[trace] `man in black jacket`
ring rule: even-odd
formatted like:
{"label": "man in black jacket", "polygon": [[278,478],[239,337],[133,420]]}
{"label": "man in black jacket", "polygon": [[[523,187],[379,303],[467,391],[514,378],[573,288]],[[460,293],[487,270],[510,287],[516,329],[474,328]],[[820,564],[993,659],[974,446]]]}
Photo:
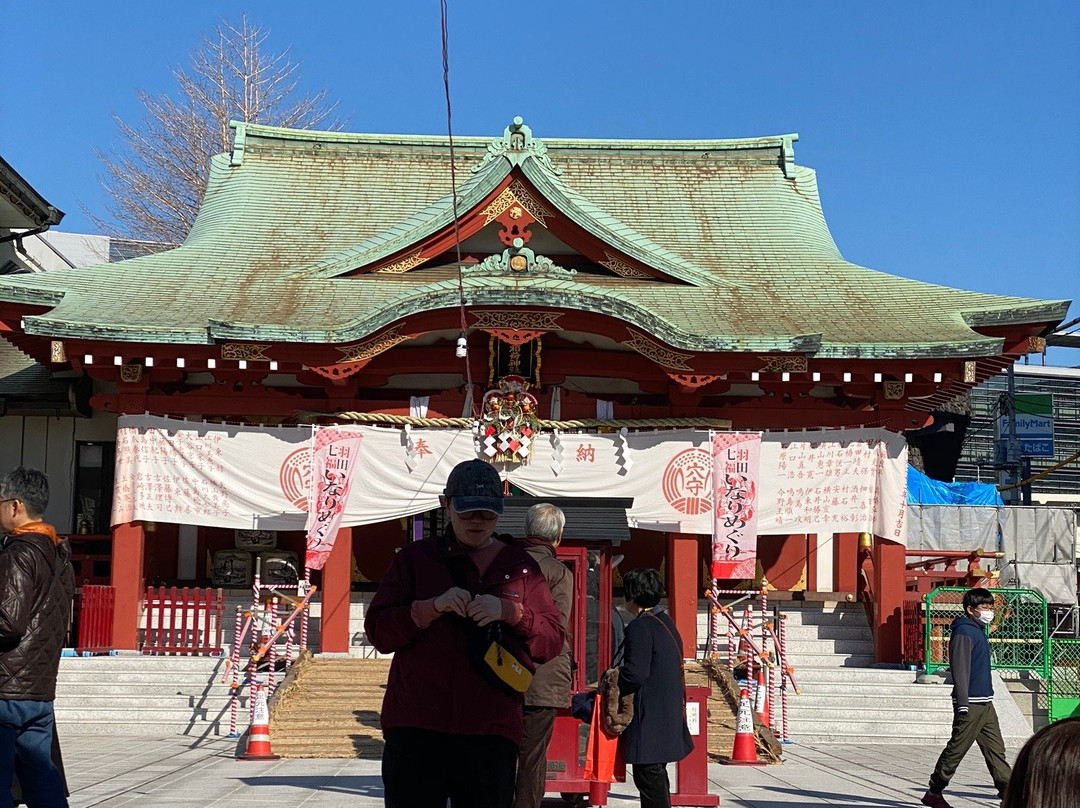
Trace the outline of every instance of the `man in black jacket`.
{"label": "man in black jacket", "polygon": [[30,808],[67,808],[63,778],[51,757],[55,729],[53,707],[60,654],[68,627],[74,585],[68,544],[58,537],[53,527],[41,521],[49,496],[48,477],[35,469],[19,468],[0,476],[0,528],[4,534],[0,544],[0,808],[12,806],[11,781],[16,774],[23,788],[23,799]]}

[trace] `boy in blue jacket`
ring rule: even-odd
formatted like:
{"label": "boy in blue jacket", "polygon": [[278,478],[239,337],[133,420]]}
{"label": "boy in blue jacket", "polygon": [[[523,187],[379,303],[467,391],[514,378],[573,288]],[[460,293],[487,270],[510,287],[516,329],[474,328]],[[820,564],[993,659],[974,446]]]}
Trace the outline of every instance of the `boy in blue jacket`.
{"label": "boy in blue jacket", "polygon": [[954,684],[952,697],[954,712],[951,737],[939,758],[929,782],[929,789],[922,798],[922,804],[934,808],[951,808],[942,794],[971,745],[977,742],[1000,796],[1004,795],[1011,774],[993,701],[989,643],[984,628],[992,623],[994,616],[992,592],[974,587],[963,594],[964,614],[952,622],[949,649],[949,660]]}

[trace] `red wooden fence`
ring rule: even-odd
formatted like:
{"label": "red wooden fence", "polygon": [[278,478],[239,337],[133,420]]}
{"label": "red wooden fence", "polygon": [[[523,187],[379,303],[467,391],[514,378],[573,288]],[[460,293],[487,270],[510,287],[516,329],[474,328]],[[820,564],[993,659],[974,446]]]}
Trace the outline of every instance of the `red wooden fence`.
{"label": "red wooden fence", "polygon": [[115,596],[115,590],[113,586],[91,585],[83,585],[81,589],[80,603],[78,619],[78,637],[75,650],[79,655],[98,653],[106,653],[112,650],[112,638]]}
{"label": "red wooden fence", "polygon": [[222,653],[222,621],[224,610],[222,589],[157,588],[149,587],[146,594],[143,653],[210,655]]}

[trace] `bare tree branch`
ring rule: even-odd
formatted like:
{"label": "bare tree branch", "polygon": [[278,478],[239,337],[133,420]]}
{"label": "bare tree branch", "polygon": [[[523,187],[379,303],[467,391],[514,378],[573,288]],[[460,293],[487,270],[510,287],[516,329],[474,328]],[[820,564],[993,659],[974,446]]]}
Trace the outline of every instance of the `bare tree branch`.
{"label": "bare tree branch", "polygon": [[97,227],[129,238],[180,244],[192,227],[206,187],[210,156],[232,149],[231,120],[294,128],[340,130],[345,123],[336,116],[338,104],[330,101],[328,91],[300,94],[300,62],[292,60],[289,47],[277,53],[264,50],[269,33],[242,16],[237,24],[222,19],[212,36],[204,37],[201,47],[189,54],[189,67],[172,69],[177,86],[175,94],[155,96],[140,90],[138,97],[145,111],[137,127],[113,115],[122,145],[116,152],[94,151],[105,171],[97,178],[107,195],[107,217],[102,218],[83,208]]}

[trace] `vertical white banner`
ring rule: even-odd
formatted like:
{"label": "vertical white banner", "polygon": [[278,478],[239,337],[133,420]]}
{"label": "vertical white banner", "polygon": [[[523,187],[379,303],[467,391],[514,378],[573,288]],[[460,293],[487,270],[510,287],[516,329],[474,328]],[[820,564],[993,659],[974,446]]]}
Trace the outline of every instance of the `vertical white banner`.
{"label": "vertical white banner", "polygon": [[712,438],[714,519],[711,576],[720,579],[751,579],[755,577],[761,442],[761,433],[714,433]]}

